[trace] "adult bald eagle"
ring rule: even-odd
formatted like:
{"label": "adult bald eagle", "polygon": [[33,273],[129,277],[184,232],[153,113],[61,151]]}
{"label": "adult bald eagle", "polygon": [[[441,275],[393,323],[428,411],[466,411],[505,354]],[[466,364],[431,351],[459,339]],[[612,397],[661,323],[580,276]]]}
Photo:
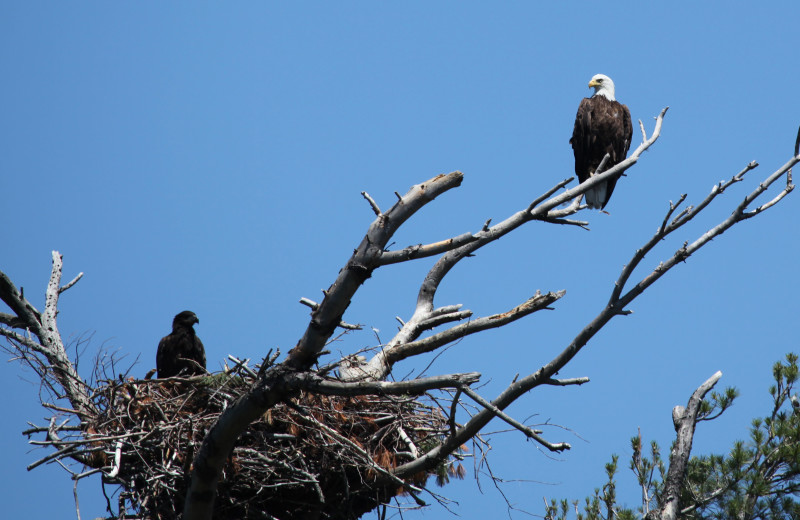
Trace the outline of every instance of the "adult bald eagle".
{"label": "adult bald eagle", "polygon": [[159,378],[165,378],[180,375],[187,376],[204,374],[206,365],[205,351],[201,341],[196,335],[192,325],[200,322],[194,312],[186,310],[176,315],[173,320],[172,333],[162,338],[159,343],[157,351],[157,369]]}
{"label": "adult bald eagle", "polygon": [[[632,126],[630,113],[627,106],[616,101],[614,82],[607,76],[597,73],[587,85],[595,89],[594,95],[581,101],[577,113],[572,137],[570,141],[574,152],[576,175],[581,183],[590,178],[596,171],[605,155],[610,155],[603,171],[607,170],[625,159],[630,146],[632,135]],[[610,198],[619,176],[614,177],[592,188],[585,193],[586,202],[589,207],[595,209],[603,209]]]}

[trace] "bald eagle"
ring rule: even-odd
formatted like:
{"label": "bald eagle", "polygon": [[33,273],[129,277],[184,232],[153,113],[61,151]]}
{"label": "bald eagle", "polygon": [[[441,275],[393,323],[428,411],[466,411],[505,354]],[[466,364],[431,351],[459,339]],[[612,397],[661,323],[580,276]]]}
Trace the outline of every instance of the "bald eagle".
{"label": "bald eagle", "polygon": [[[575,159],[575,171],[580,183],[584,182],[596,173],[597,169],[606,153],[610,155],[603,171],[607,170],[625,159],[631,143],[632,127],[630,112],[627,106],[616,101],[614,82],[607,76],[597,73],[587,85],[596,90],[592,97],[582,99],[577,112],[571,143]],[[585,193],[586,202],[589,207],[595,209],[603,209],[610,198],[619,176],[614,177],[592,188]]]}
{"label": "bald eagle", "polygon": [[165,378],[180,375],[187,376],[204,374],[206,365],[205,351],[201,341],[196,335],[192,325],[200,322],[194,312],[186,310],[176,315],[173,320],[172,333],[162,338],[159,343],[157,351],[157,369],[159,378]]}

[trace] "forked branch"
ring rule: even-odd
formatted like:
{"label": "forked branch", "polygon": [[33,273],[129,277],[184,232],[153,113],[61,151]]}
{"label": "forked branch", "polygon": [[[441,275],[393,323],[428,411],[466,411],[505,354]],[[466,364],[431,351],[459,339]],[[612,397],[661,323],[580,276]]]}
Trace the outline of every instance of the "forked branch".
{"label": "forked branch", "polygon": [[[402,460],[408,463],[378,464],[368,452],[333,430],[325,434],[359,455],[378,475],[393,484],[407,486],[412,475],[438,466],[483,429],[492,419],[499,418],[551,451],[569,450],[569,444],[549,442],[537,431],[511,417],[504,410],[519,397],[541,385],[563,386],[584,384],[588,378],[556,378],[558,374],[613,317],[626,314],[628,305],[666,272],[731,227],[774,206],[792,191],[791,168],[799,161],[800,132],[792,159],[765,179],[734,208],[730,216],[678,250],[632,287],[627,287],[639,264],[661,241],[693,219],[735,183],[743,182],[746,174],[757,166],[754,162],[717,187],[697,205],[681,209],[685,196],[670,206],[655,234],[638,250],[623,269],[606,304],[557,356],[531,373],[515,380],[491,402],[469,387],[481,377],[477,372],[454,374],[397,382],[385,382],[395,363],[426,352],[434,351],[476,332],[502,326],[548,307],[565,295],[563,290],[536,294],[508,311],[476,318],[460,305],[434,306],[434,299],[442,280],[460,260],[532,220],[585,227],[589,223],[566,218],[581,210],[580,196],[591,187],[628,170],[659,136],[666,108],[658,116],[650,138],[640,124],[644,140],[627,159],[578,186],[564,191],[570,180],[561,181],[525,207],[493,226],[489,220],[477,232],[458,235],[435,243],[414,245],[395,251],[386,251],[387,244],[401,225],[427,203],[463,182],[460,171],[438,176],[413,187],[385,212],[368,194],[362,193],[376,217],[358,247],[327,291],[321,303],[303,300],[313,311],[306,331],[283,363],[266,362],[258,373],[248,369],[248,391],[236,399],[232,396],[208,432],[191,465],[187,457],[185,471],[191,467],[191,486],[186,496],[183,520],[211,518],[218,480],[241,433],[278,403],[287,403],[301,392],[338,396],[383,395],[408,396],[431,390],[452,389],[456,396],[450,404],[449,428],[439,445],[425,452],[411,443]],[[343,316],[358,288],[380,266],[441,254],[421,283],[414,312],[391,341],[348,380],[331,380],[311,369],[337,327],[357,328],[343,321]],[[0,314],[0,334],[9,339],[14,348],[51,386],[64,388],[73,408],[51,406],[80,416],[96,414],[87,387],[66,355],[56,323],[58,296],[77,282],[81,275],[61,286],[61,256],[55,253],[43,311],[39,313],[5,275],[0,272],[0,297],[12,311]],[[456,423],[456,412],[462,395],[471,398],[480,408],[461,426]],[[778,194],[756,206],[765,192],[785,175],[786,183]],[[116,447],[107,469],[116,474],[125,461]],[[296,471],[302,478],[318,484],[316,476],[300,466]],[[98,437],[117,446],[125,441],[124,437]],[[73,450],[55,456],[85,456],[90,452]],[[306,421],[320,423],[315,416],[306,414]],[[422,336],[438,326],[444,329]],[[319,500],[325,499],[317,485]],[[678,419],[691,416],[680,412]]]}
{"label": "forked branch", "polygon": [[686,407],[680,406],[675,407],[672,414],[677,437],[671,451],[668,473],[663,483],[664,488],[659,509],[651,511],[647,516],[647,520],[675,520],[679,509],[679,500],[687,470],[692,447],[693,437],[701,404],[705,396],[716,384],[723,374],[719,370],[700,386],[695,391],[690,398]]}
{"label": "forked branch", "polygon": [[82,276],[83,272],[64,286],[60,286],[62,274],[62,256],[56,251],[52,251],[52,269],[45,295],[45,307],[43,312],[39,312],[16,287],[4,272],[0,272],[0,299],[13,311],[14,315],[5,313],[0,315],[0,322],[7,327],[0,327],[0,335],[8,338],[11,350],[42,377],[42,382],[58,396],[63,393],[55,389],[60,386],[73,408],[83,415],[91,415],[95,410],[90,398],[87,385],[77,373],[75,366],[67,355],[57,324],[57,308],[60,295],[75,284]]}
{"label": "forked branch", "polygon": [[[594,185],[614,176],[620,175],[636,163],[641,154],[658,139],[667,107],[657,117],[652,135],[648,138],[645,133],[642,142],[630,157],[611,168],[579,185],[558,195],[555,194],[569,183],[570,179],[562,181],[536,199],[526,208],[515,213],[500,223],[490,226],[488,222],[477,233],[461,235],[429,246],[413,246],[397,253],[387,252],[381,256],[391,258],[392,262],[425,256],[447,250],[429,271],[421,284],[414,313],[397,334],[368,364],[361,372],[364,377],[383,379],[391,372],[394,363],[413,355],[439,348],[470,333],[488,328],[474,322],[464,326],[460,325],[425,339],[417,341],[423,330],[420,325],[429,319],[434,310],[434,297],[442,280],[458,262],[523,225],[534,220],[585,227],[587,222],[567,220],[563,218],[580,210],[580,196]],[[505,315],[513,320],[548,306],[564,295],[564,290],[536,296]],[[568,206],[558,210],[554,208],[571,201]],[[483,324],[495,317],[483,318]],[[521,307],[527,311],[520,312]]]}
{"label": "forked branch", "polygon": [[577,212],[581,207],[576,203],[564,209],[553,210],[559,206],[574,200],[594,186],[623,173],[635,164],[643,152],[655,143],[660,135],[664,117],[669,107],[665,107],[657,117],[652,135],[648,138],[642,127],[643,141],[628,158],[600,174],[594,176],[577,186],[558,195],[553,195],[572,182],[572,178],[565,179],[536,199],[525,209],[513,215],[497,225],[490,227],[486,226],[479,232],[472,234],[467,233],[425,246],[421,245],[409,246],[399,251],[385,252],[377,263],[382,265],[402,261],[436,255],[448,251],[461,251],[459,258],[473,252],[484,245],[500,238],[530,220],[542,220],[550,222],[583,226],[589,223],[557,220]]}
{"label": "forked branch", "polygon": [[311,367],[338,325],[354,294],[379,265],[379,261],[388,242],[400,226],[418,210],[441,194],[460,185],[463,179],[461,171],[443,175],[439,175],[421,184],[414,186],[385,213],[380,213],[370,226],[366,235],[335,281],[325,293],[325,297],[319,306],[313,311],[310,323],[304,334],[297,344],[289,353],[286,364],[295,369],[306,370]]}
{"label": "forked branch", "polygon": [[[691,244],[686,244],[626,293],[620,296],[634,269],[647,252],[651,251],[660,240],[693,218],[732,183],[739,182],[744,174],[755,166],[751,165],[728,181],[713,189],[711,194],[695,208],[683,212],[670,223],[661,225],[655,236],[636,252],[629,265],[625,267],[613,290],[609,302],[593,320],[581,330],[564,350],[535,372],[525,377],[516,380],[491,402],[493,408],[503,410],[523,394],[540,385],[546,384],[575,357],[591,338],[614,317],[626,313],[625,307],[673,267],[734,225],[768,208],[791,192],[794,187],[791,181],[791,168],[800,161],[800,155],[796,153],[788,162],[766,178],[740,203],[735,207],[731,216],[709,230]],[[478,433],[495,415],[492,409],[485,408],[472,416],[466,424],[452,432],[441,445],[419,458],[397,468],[396,473],[402,477],[436,465],[455,449]],[[758,208],[764,208],[755,213],[745,211],[748,206],[755,201],[773,184],[785,174],[787,178],[785,186],[777,196]],[[665,222],[676,209],[672,204]]]}

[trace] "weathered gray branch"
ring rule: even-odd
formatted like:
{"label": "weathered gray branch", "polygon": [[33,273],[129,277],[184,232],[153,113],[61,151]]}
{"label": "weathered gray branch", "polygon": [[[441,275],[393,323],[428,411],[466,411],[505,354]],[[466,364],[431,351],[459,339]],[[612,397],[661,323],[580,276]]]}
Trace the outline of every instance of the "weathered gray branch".
{"label": "weathered gray branch", "polygon": [[504,313],[473,319],[422,339],[417,339],[421,333],[433,325],[447,320],[452,321],[455,317],[470,316],[472,312],[466,311],[449,314],[437,313],[438,309],[430,312],[418,312],[402,327],[400,332],[377,354],[356,373],[361,377],[376,380],[384,379],[391,371],[394,364],[409,357],[432,351],[469,335],[485,330],[502,326],[543,309],[564,296],[565,291],[543,294],[538,293],[521,304]]}
{"label": "weathered gray branch", "polygon": [[671,450],[669,467],[666,478],[663,483],[664,489],[659,509],[651,511],[647,516],[647,520],[675,520],[679,510],[680,492],[685,478],[692,447],[693,437],[700,407],[704,397],[715,385],[723,374],[719,370],[699,387],[695,391],[690,398],[686,407],[676,406],[673,410],[673,422],[678,436]]}
{"label": "weathered gray branch", "polygon": [[[8,338],[14,342],[18,343],[31,351],[44,355],[48,354],[49,352],[46,348],[31,338],[23,336],[23,335],[13,330],[9,329],[0,328],[0,334]],[[29,358],[25,359],[29,361]]]}
{"label": "weathered gray branch", "polygon": [[[194,460],[191,484],[185,503],[184,520],[211,518],[217,480],[238,437],[252,422],[277,403],[284,402],[303,389],[330,395],[413,394],[433,389],[456,388],[456,395],[451,412],[450,435],[436,448],[395,469],[390,475],[384,468],[380,473],[394,482],[441,463],[497,416],[555,452],[570,448],[567,443],[550,443],[502,411],[513,401],[539,385],[573,385],[585,383],[588,378],[554,379],[558,373],[609,320],[627,312],[625,307],[666,272],[727,229],[770,208],[792,191],[791,167],[800,160],[797,150],[790,161],[762,182],[734,210],[732,215],[690,244],[686,244],[626,293],[625,287],[639,263],[662,239],[691,220],[731,185],[742,181],[745,174],[757,166],[754,162],[730,180],[720,184],[697,206],[677,211],[684,198],[670,208],[655,235],[636,254],[622,272],[606,307],[551,361],[529,375],[516,380],[491,402],[471,390],[468,385],[478,380],[478,373],[455,374],[393,383],[383,381],[397,361],[442,347],[473,333],[507,324],[553,303],[564,295],[563,291],[538,294],[510,311],[461,323],[421,339],[422,332],[473,316],[458,304],[434,308],[434,297],[442,280],[460,260],[531,220],[585,227],[588,223],[565,218],[583,208],[580,203],[581,195],[593,186],[626,171],[659,136],[666,108],[658,115],[652,136],[648,138],[642,124],[643,141],[628,159],[575,187],[555,195],[569,183],[569,179],[558,184],[525,208],[492,227],[488,220],[478,232],[464,234],[433,244],[410,246],[397,252],[384,250],[398,228],[429,201],[462,183],[461,172],[441,175],[414,187],[385,213],[367,193],[363,194],[377,216],[360,244],[327,292],[322,302],[302,302],[313,308],[308,328],[284,362],[275,366],[272,361],[263,365],[251,390],[230,406],[208,433]],[[357,289],[380,266],[433,255],[442,255],[422,282],[413,316],[401,326],[400,332],[366,365],[366,380],[331,381],[309,371],[338,326],[349,326],[341,320]],[[61,287],[61,257],[54,251],[52,271],[43,313],[38,312],[4,274],[0,272],[0,297],[13,313],[0,313],[0,334],[8,337],[24,356],[42,355],[48,361],[39,367],[44,375],[51,373],[69,396],[75,415],[91,415],[92,405],[83,382],[66,355],[56,323],[58,296],[80,279],[81,275]],[[456,427],[455,414],[458,397],[466,393],[482,406],[462,427]],[[747,209],[782,175],[787,177],[785,188],[772,199],[752,209]]]}
{"label": "weathered gray branch", "polygon": [[5,313],[0,313],[0,324],[6,325],[10,327],[18,327],[23,325],[22,321],[14,315]]}
{"label": "weathered gray branch", "polygon": [[378,205],[374,200],[366,191],[362,191],[361,193],[363,197],[367,200],[376,216],[381,216],[382,213]]}
{"label": "weathered gray branch", "polygon": [[[418,325],[428,319],[434,310],[434,297],[442,280],[457,263],[480,248],[498,239],[531,220],[544,220],[552,222],[580,210],[580,196],[591,187],[613,176],[619,175],[635,164],[641,154],[655,142],[660,135],[665,109],[657,116],[653,134],[649,139],[645,136],[643,141],[630,157],[604,172],[569,190],[558,195],[553,195],[569,183],[570,179],[564,180],[533,201],[525,210],[519,211],[490,228],[487,223],[481,230],[470,237],[463,235],[451,241],[464,240],[464,244],[449,250],[432,267],[421,284],[414,313],[404,324],[400,331],[362,370],[363,376],[378,379],[386,378],[394,363],[409,356],[438,348],[473,331],[481,330],[478,325],[473,325],[477,320],[416,342],[422,331]],[[563,296],[564,291],[544,295],[552,300],[530,312],[541,309]],[[585,222],[573,221],[560,221],[556,223],[566,223],[583,226]],[[561,210],[554,209],[572,200],[572,204]],[[531,306],[531,299],[520,307]],[[537,292],[536,298],[542,298]]]}
{"label": "weathered gray branch", "polygon": [[424,245],[420,244],[407,247],[401,250],[384,252],[379,261],[380,265],[387,265],[414,259],[428,257],[443,253],[459,247],[463,245],[477,240],[477,236],[470,233],[464,233],[464,234],[435,243]]}
{"label": "weathered gray branch", "polygon": [[[595,318],[585,327],[578,334],[566,348],[548,363],[535,372],[512,383],[491,404],[501,411],[523,394],[552,379],[587,343],[594,335],[614,317],[626,313],[625,307],[657,280],[673,267],[735,224],[747,218],[743,210],[770,186],[800,161],[800,155],[795,154],[787,163],[760,183],[758,187],[737,206],[731,216],[705,233],[691,245],[687,244],[621,297],[619,296],[633,268],[625,268],[612,293],[611,300]],[[396,468],[396,473],[402,477],[433,467],[459,446],[478,433],[493,417],[492,411],[484,409],[473,415],[467,423],[453,433],[439,446],[418,459]],[[715,189],[700,206],[689,211],[678,220],[676,229],[693,217],[718,195]],[[638,261],[661,239],[653,238],[635,255],[631,263]],[[782,192],[784,196],[794,188],[787,174],[787,183]],[[613,170],[613,168],[589,180],[585,184],[589,183]]]}
{"label": "weathered gray branch", "polygon": [[64,292],[73,286],[83,277],[84,273],[80,272],[78,275],[69,282],[63,286],[58,289],[59,294]]}
{"label": "weathered gray branch", "polygon": [[[42,375],[51,374],[63,389],[72,406],[81,414],[90,415],[94,410],[85,382],[77,373],[74,365],[69,358],[64,347],[57,325],[57,307],[60,294],[76,283],[82,277],[79,275],[64,287],[60,286],[62,274],[62,256],[56,251],[52,251],[52,271],[46,291],[44,312],[37,311],[4,273],[0,271],[0,298],[16,315],[3,314],[2,324],[12,328],[0,328],[0,334],[10,339],[18,354],[22,358]],[[12,330],[13,328],[25,330],[28,335]],[[30,334],[38,337],[38,342],[33,339]],[[37,355],[46,358],[46,364]]]}
{"label": "weathered gray branch", "polygon": [[510,425],[523,433],[551,451],[559,452],[570,448],[569,443],[551,443],[541,436],[542,431],[533,429],[526,426],[508,415],[493,405],[470,388],[465,387],[461,390],[479,404],[491,412],[496,416]]}
{"label": "weathered gray branch", "polygon": [[286,363],[290,367],[301,370],[310,368],[337,326],[342,321],[342,317],[356,291],[379,265],[379,261],[390,238],[403,223],[426,204],[441,194],[460,185],[463,179],[461,171],[437,176],[421,184],[415,186],[386,212],[379,215],[371,225],[361,243],[329,289],[325,293],[325,297],[319,307],[312,312],[312,318],[303,336],[297,344],[289,353]]}
{"label": "weathered gray branch", "polygon": [[436,376],[396,382],[374,381],[359,381],[347,382],[327,380],[312,373],[306,372],[295,376],[289,381],[289,385],[322,394],[344,396],[373,395],[413,395],[436,389],[457,388],[477,382],[480,378],[480,373],[475,372]]}
{"label": "weathered gray branch", "polygon": [[420,340],[399,344],[395,349],[387,350],[386,361],[389,365],[412,356],[431,351],[471,334],[485,330],[502,326],[517,320],[534,312],[544,309],[565,295],[565,291],[544,294],[538,293],[521,304],[506,312],[485,317],[478,318],[456,326]]}
{"label": "weathered gray branch", "polygon": [[289,375],[310,369],[336,328],[342,321],[342,317],[356,291],[379,265],[379,261],[390,239],[400,226],[418,210],[441,194],[460,185],[463,179],[461,171],[437,176],[421,184],[413,186],[405,196],[398,196],[398,201],[386,212],[381,212],[370,226],[364,238],[334,282],[325,293],[325,298],[312,312],[310,323],[302,337],[283,363],[265,370],[253,388],[227,409],[208,433],[194,460],[194,469],[184,509],[184,520],[210,519],[219,476],[226,459],[238,437],[250,423],[277,403],[290,397],[297,390],[287,385]]}
{"label": "weathered gray branch", "polygon": [[543,202],[535,207],[530,208],[530,212],[537,218],[547,216],[550,211],[586,192],[590,188],[612,177],[621,175],[637,162],[642,153],[655,143],[660,135],[664,117],[669,107],[665,107],[657,117],[652,135],[647,139],[643,129],[643,141],[630,156],[613,167],[597,175],[593,176],[574,188],[566,191]]}
{"label": "weathered gray branch", "polygon": [[796,155],[764,180],[736,207],[730,216],[706,232],[690,244],[686,243],[670,258],[659,265],[649,274],[622,296],[620,294],[636,266],[665,236],[686,224],[704,209],[731,184],[741,181],[744,174],[756,167],[757,163],[753,162],[728,181],[715,186],[710,193],[697,207],[689,208],[666,226],[662,226],[652,238],[641,248],[636,253],[631,261],[624,269],[616,284],[609,301],[609,306],[614,307],[621,311],[629,303],[673,267],[682,262],[713,239],[726,231],[736,224],[760,213],[795,189],[788,174],[785,186],[773,200],[749,212],[746,211],[747,207],[761,195],[774,183],[789,172],[792,167],[800,161],[800,155]]}
{"label": "weathered gray branch", "polygon": [[[552,196],[572,181],[572,179],[566,179],[532,202],[526,210],[518,212],[502,222],[490,228],[486,225],[480,232],[473,234],[466,233],[455,237],[425,246],[420,245],[407,247],[402,250],[384,253],[379,263],[385,264],[436,255],[446,251],[460,251],[465,248],[458,258],[450,257],[446,261],[454,263],[489,242],[496,240],[530,220],[540,220],[555,223],[586,227],[588,222],[580,221],[562,220],[566,216],[575,213],[584,206],[580,206],[578,197],[594,186],[612,177],[619,176],[636,163],[641,155],[646,150],[658,139],[668,106],[657,116],[653,134],[648,139],[642,126],[643,141],[628,158],[600,174],[594,176],[579,185],[556,196]],[[575,204],[563,209],[553,211],[557,207],[576,198]]]}
{"label": "weathered gray branch", "polygon": [[[339,321],[338,327],[348,330],[362,330],[363,326],[356,324],[350,324],[343,321]],[[298,302],[307,306],[313,310],[315,310],[319,307],[318,303],[308,298],[302,297]]]}

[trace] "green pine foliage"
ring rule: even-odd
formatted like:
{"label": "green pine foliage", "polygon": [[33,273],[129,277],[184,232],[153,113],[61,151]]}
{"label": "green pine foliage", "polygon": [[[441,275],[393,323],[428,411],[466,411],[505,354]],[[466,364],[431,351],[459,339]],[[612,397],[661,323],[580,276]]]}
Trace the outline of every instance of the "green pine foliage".
{"label": "green pine foliage", "polygon": [[[800,520],[800,402],[792,392],[798,377],[798,355],[789,353],[784,362],[777,362],[773,368],[774,384],[769,390],[773,403],[767,416],[753,420],[748,441],[736,441],[727,455],[704,455],[691,458],[683,485],[678,518],[688,520]],[[545,520],[566,520],[573,517],[579,520],[626,520],[658,518],[654,514],[658,509],[666,469],[657,444],[652,441],[648,457],[643,455],[641,435],[630,440],[633,453],[630,466],[642,491],[642,506],[633,511],[616,503],[617,454],[606,466],[608,482],[585,499],[582,509],[577,501],[569,503],[566,499],[550,502],[545,513]],[[733,404],[738,392],[734,388],[728,388],[722,393],[713,393],[701,406],[697,422],[714,420]]]}

